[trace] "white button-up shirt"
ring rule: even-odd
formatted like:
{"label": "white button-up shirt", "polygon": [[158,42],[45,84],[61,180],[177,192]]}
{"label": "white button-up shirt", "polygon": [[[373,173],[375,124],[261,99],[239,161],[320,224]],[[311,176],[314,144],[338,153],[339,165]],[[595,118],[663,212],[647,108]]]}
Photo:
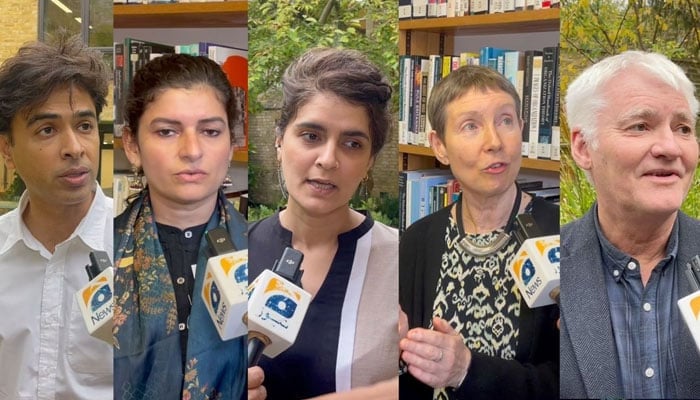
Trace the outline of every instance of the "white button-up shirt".
{"label": "white button-up shirt", "polygon": [[90,263],[89,252],[97,250],[105,251],[113,258],[113,202],[98,187],[89,211],[69,238],[56,246],[53,255],[29,232],[21,216],[28,203],[26,191],[16,209],[0,217],[0,400],[11,399],[69,400],[80,399],[113,399],[112,372],[113,360],[112,346],[89,335],[74,294],[89,281],[84,266]]}

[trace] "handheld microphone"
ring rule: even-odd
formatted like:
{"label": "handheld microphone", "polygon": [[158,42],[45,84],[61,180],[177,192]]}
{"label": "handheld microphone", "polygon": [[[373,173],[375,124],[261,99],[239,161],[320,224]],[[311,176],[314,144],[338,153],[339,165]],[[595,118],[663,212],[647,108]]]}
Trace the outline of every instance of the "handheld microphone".
{"label": "handheld microphone", "polygon": [[113,271],[112,264],[106,252],[102,251],[94,251],[89,254],[91,263],[85,266],[89,279],[89,283],[85,286],[76,292],[75,296],[89,334],[110,344],[113,344],[113,335],[112,331],[113,321]]}
{"label": "handheld microphone", "polygon": [[515,234],[516,238],[521,245],[508,269],[514,278],[521,294],[530,308],[559,303],[560,240],[560,235],[543,236],[533,217],[529,214],[521,214],[516,217],[516,223]]}
{"label": "handheld microphone", "polygon": [[311,295],[299,287],[302,273],[299,269],[304,255],[291,247],[287,247],[279,260],[275,262],[272,270],[265,269],[249,286],[248,312],[245,318],[249,328],[248,355],[248,367],[257,365],[262,354],[271,357],[275,357],[293,344],[297,336],[311,300]]}
{"label": "handheld microphone", "polygon": [[694,340],[699,352],[700,350],[700,256],[696,255],[686,266],[685,273],[694,291],[693,293],[678,300],[677,304]]}
{"label": "handheld microphone", "polygon": [[211,255],[207,262],[201,295],[211,318],[222,340],[229,340],[247,334],[247,328],[242,318],[247,309],[248,264],[248,250],[237,251],[230,238],[226,229],[219,227],[206,232],[206,237]]}

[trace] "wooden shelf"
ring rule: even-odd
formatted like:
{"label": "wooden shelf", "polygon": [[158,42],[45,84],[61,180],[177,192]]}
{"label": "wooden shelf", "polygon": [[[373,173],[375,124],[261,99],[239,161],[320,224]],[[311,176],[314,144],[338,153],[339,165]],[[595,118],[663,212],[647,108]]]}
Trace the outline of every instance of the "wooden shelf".
{"label": "wooden shelf", "polygon": [[113,19],[114,28],[211,28],[234,27],[247,27],[247,21],[248,1],[226,1],[224,2],[193,3],[147,4],[115,4],[113,8],[114,20]]}
{"label": "wooden shelf", "polygon": [[404,20],[399,22],[399,30],[405,31],[416,30],[462,35],[467,34],[506,34],[532,32],[558,31],[560,26],[560,8],[533,10],[494,14],[475,15],[447,18],[433,18]]}
{"label": "wooden shelf", "polygon": [[[521,169],[531,169],[555,172],[559,172],[559,161],[539,159],[522,158]],[[399,153],[408,154],[426,157],[434,157],[434,155],[431,148],[421,146],[400,144],[398,149]]]}
{"label": "wooden shelf", "polygon": [[399,144],[398,149],[399,153],[403,153],[416,155],[433,157],[434,155],[431,148],[429,147],[413,145],[403,144]]}

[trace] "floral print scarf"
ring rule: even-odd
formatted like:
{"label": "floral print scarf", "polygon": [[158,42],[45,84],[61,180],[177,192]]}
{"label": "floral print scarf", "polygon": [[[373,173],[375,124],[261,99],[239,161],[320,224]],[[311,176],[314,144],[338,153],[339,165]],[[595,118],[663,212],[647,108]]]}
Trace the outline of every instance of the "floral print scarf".
{"label": "floral print scarf", "polygon": [[[200,399],[205,400],[246,398],[246,364],[245,337],[222,342],[210,318],[200,295],[208,256],[206,240],[203,236],[197,261],[194,292],[190,317],[185,371],[182,365],[175,293],[158,235],[148,190],[144,189],[115,223],[114,334],[114,372],[115,400]],[[237,249],[247,248],[247,224],[220,191],[215,209],[204,232],[220,226],[226,227]]]}

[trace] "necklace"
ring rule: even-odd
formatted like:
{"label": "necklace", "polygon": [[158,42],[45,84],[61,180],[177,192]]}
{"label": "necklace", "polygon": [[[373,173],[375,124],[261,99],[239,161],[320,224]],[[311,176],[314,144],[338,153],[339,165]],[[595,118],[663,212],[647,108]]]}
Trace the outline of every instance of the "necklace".
{"label": "necklace", "polygon": [[464,251],[475,256],[484,256],[497,251],[504,247],[509,241],[511,237],[510,233],[512,229],[517,214],[520,208],[522,193],[516,183],[517,194],[506,225],[500,229],[498,235],[486,245],[477,243],[471,239],[464,229],[462,219],[462,197],[461,193],[457,203],[456,216],[459,233],[462,238],[457,242],[457,246]]}

